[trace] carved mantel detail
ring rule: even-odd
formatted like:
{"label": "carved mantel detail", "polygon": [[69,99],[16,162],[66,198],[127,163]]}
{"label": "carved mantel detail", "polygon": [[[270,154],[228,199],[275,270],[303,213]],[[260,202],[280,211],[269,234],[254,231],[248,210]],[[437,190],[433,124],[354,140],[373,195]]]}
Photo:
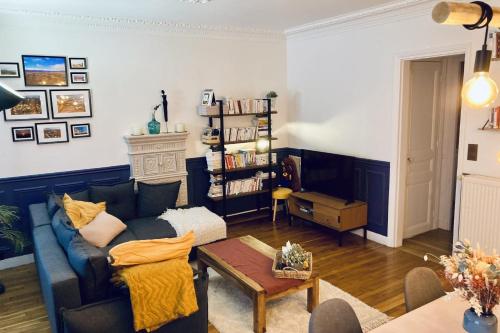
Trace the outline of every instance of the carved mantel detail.
{"label": "carved mantel detail", "polygon": [[124,138],[128,146],[128,153],[130,161],[131,175],[135,180],[150,184],[157,183],[166,183],[181,180],[181,185],[177,202],[178,206],[187,204],[187,174],[185,157],[186,147],[186,142],[188,133],[165,133],[156,135],[126,136]]}

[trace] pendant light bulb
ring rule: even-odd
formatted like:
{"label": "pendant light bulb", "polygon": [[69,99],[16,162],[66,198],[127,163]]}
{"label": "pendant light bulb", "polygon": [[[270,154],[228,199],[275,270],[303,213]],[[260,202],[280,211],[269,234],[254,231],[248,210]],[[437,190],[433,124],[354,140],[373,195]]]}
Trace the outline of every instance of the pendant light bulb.
{"label": "pendant light bulb", "polygon": [[466,82],[462,90],[462,98],[465,103],[470,107],[474,109],[478,109],[482,108],[487,107],[493,103],[496,99],[498,94],[498,88],[496,83],[490,77],[488,72],[475,72],[472,78]]}
{"label": "pendant light bulb", "polygon": [[464,84],[462,91],[462,99],[470,108],[477,109],[487,107],[493,103],[496,99],[498,94],[498,88],[494,80],[490,77],[489,73],[492,53],[490,50],[487,50],[486,39],[484,45],[483,43],[482,49],[476,52],[473,77]]}

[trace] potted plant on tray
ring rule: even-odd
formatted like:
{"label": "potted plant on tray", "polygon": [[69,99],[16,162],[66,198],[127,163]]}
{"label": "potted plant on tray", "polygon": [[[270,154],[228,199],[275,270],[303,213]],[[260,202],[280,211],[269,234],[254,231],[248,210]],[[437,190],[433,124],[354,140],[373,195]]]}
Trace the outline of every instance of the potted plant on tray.
{"label": "potted plant on tray", "polygon": [[[495,253],[492,255],[486,255],[478,246],[475,250],[468,241],[460,242],[456,243],[452,256],[442,256],[438,258],[439,262],[444,268],[444,275],[461,297],[467,300],[470,304],[471,308],[465,311],[464,316],[463,326],[466,331],[470,333],[496,333],[498,324],[497,318],[493,313],[494,307],[499,304],[500,298],[500,256]],[[428,260],[429,255],[425,255],[424,260]]]}

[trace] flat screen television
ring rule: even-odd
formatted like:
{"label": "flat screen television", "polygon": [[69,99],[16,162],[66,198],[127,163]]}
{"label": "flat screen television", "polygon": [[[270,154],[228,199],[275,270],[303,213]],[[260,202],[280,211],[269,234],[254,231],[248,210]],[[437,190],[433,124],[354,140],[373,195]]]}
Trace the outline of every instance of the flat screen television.
{"label": "flat screen television", "polygon": [[301,182],[302,188],[306,191],[311,191],[318,192],[340,198],[346,200],[346,204],[354,202],[354,189],[355,185],[354,168],[354,164],[355,158],[348,156],[307,150],[303,150],[301,158]]}

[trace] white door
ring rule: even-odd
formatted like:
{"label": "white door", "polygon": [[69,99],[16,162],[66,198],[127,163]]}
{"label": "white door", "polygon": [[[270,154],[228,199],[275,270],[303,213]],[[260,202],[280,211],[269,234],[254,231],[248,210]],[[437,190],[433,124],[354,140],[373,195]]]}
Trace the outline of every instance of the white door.
{"label": "white door", "polygon": [[405,208],[404,239],[433,229],[434,219],[433,215],[434,205],[434,194],[435,180],[437,131],[438,109],[440,105],[440,94],[442,66],[441,61],[412,61],[409,67],[408,108],[408,131],[406,189]]}

